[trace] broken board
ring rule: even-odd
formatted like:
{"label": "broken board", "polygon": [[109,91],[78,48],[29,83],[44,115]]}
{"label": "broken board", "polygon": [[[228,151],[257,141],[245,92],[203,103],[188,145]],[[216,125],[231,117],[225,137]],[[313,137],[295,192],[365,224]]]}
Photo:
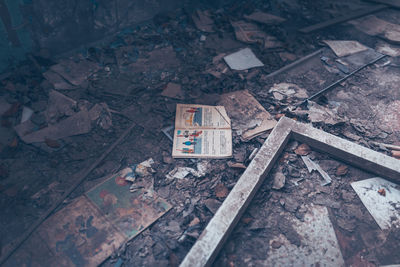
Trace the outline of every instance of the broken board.
{"label": "broken board", "polygon": [[265,108],[246,90],[223,94],[221,97],[220,104],[226,108],[228,114],[232,121],[232,129],[236,131],[240,135],[243,140],[247,141],[275,127],[277,123],[270,113],[265,110]]}
{"label": "broken board", "polygon": [[[378,177],[368,179],[351,183],[351,185],[369,212],[382,230],[389,229],[392,227],[400,227],[400,186]],[[379,193],[379,190],[383,190],[384,193]]]}
{"label": "broken board", "polygon": [[[172,208],[166,201],[160,198],[151,190],[140,189],[132,194],[129,190],[130,185],[123,178],[116,174],[91,190],[84,196],[79,197],[46,220],[19,250],[6,262],[5,266],[94,266],[98,266],[125,242],[133,238]],[[36,245],[43,244],[43,246]]]}
{"label": "broken board", "polygon": [[156,193],[151,190],[140,189],[131,193],[129,189],[130,183],[126,182],[124,178],[117,174],[86,193],[86,195],[92,202],[119,231],[124,236],[126,240],[130,240],[150,225],[169,210],[171,207],[166,201],[158,197]]}
{"label": "broken board", "polygon": [[257,191],[260,186],[276,162],[287,143],[291,138],[304,143],[317,150],[328,154],[333,157],[370,172],[379,174],[381,176],[400,183],[400,161],[396,159],[348,141],[305,124],[294,121],[283,116],[258,152],[227,197],[208,224],[205,229],[184,259],[180,265],[181,267],[206,266],[210,266],[213,262],[219,251]]}
{"label": "broken board", "polygon": [[[301,242],[300,246],[293,244],[282,234],[273,238],[270,242],[270,248],[267,254],[267,259],[262,262],[261,266],[313,266],[318,264],[321,266],[343,266],[345,265],[338,241],[332,224],[329,218],[327,208],[322,206],[310,206],[304,217],[304,223],[293,216],[289,217],[292,227],[301,238]],[[278,248],[274,248],[272,245],[274,241],[282,245]]]}

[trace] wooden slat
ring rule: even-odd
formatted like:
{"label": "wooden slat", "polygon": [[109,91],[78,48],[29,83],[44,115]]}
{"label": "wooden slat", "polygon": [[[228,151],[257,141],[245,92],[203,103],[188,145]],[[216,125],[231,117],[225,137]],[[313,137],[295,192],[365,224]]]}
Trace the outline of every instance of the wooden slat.
{"label": "wooden slat", "polygon": [[224,242],[231,232],[262,183],[266,175],[272,167],[287,143],[290,136],[290,126],[295,121],[289,120],[280,120],[266,141],[227,197],[187,255],[180,266],[184,267],[209,266],[217,255]]}
{"label": "wooden slat", "polygon": [[348,163],[354,166],[377,175],[381,177],[386,178],[396,183],[400,183],[400,160],[375,151],[325,132],[301,123],[296,123],[292,129],[292,137],[297,140],[305,143],[317,150],[328,154],[335,158]]}
{"label": "wooden slat", "polygon": [[372,7],[360,10],[355,11],[340,17],[339,17],[319,23],[300,29],[299,31],[303,33],[308,33],[328,27],[337,24],[350,20],[354,19],[373,13],[380,11],[388,7],[385,5],[377,5]]}
{"label": "wooden slat", "polygon": [[194,245],[186,256],[180,266],[182,267],[203,266],[210,266],[226,240],[257,191],[266,176],[273,166],[283,150],[289,139],[292,138],[308,144],[312,147],[318,150],[329,154],[340,160],[347,162],[362,169],[375,173],[382,177],[390,179],[396,182],[400,182],[400,160],[385,155],[314,128],[312,126],[296,122],[288,118],[282,117],[258,153],[236,184]]}

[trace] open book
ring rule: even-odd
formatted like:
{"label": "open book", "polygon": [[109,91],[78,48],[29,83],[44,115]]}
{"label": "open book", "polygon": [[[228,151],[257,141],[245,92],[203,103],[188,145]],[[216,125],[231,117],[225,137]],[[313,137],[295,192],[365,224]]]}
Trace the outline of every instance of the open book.
{"label": "open book", "polygon": [[232,137],[231,122],[223,106],[214,106],[183,104],[177,104],[175,125],[172,156],[175,158],[226,158],[232,156]]}

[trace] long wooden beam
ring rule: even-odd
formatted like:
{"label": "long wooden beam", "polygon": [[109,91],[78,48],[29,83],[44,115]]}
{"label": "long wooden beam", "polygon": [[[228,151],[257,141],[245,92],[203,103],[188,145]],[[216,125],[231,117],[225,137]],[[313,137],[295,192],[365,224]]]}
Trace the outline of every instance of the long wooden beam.
{"label": "long wooden beam", "polygon": [[373,13],[380,11],[388,7],[389,6],[383,5],[376,5],[376,6],[354,11],[342,16],[329,20],[299,29],[300,32],[304,33],[308,33],[325,28],[331,26],[354,19]]}
{"label": "long wooden beam", "polygon": [[211,265],[226,240],[257,191],[260,186],[280,155],[290,138],[306,143],[315,149],[329,154],[338,159],[398,183],[400,183],[400,160],[390,157],[320,130],[316,129],[309,125],[303,124],[287,118],[283,116],[274,129],[257,154],[218,210],[180,265],[182,267],[191,267],[195,266],[199,267]]}

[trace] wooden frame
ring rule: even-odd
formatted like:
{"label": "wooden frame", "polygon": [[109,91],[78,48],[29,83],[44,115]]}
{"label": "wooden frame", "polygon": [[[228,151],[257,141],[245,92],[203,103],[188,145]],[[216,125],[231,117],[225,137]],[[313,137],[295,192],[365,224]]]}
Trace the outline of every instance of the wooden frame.
{"label": "wooden frame", "polygon": [[272,168],[289,140],[294,139],[307,144],[316,150],[327,153],[333,157],[354,166],[378,175],[397,183],[400,183],[400,160],[388,156],[343,139],[312,127],[311,125],[300,123],[286,117],[282,117],[268,138],[262,146],[256,156],[249,165],[227,197],[180,265],[182,267],[205,266],[211,265],[226,240],[269,172]]}

